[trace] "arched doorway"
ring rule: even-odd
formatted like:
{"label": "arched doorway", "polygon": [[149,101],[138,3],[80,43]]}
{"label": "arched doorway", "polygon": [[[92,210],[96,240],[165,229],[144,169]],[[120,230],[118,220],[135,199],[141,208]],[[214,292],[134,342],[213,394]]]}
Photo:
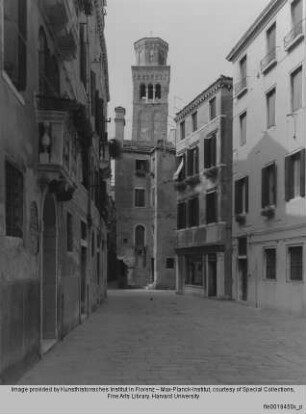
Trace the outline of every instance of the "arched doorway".
{"label": "arched doorway", "polygon": [[57,337],[57,290],[56,251],[57,241],[56,211],[56,207],[53,195],[47,194],[44,204],[43,213],[43,238],[42,261],[42,341],[54,341]]}

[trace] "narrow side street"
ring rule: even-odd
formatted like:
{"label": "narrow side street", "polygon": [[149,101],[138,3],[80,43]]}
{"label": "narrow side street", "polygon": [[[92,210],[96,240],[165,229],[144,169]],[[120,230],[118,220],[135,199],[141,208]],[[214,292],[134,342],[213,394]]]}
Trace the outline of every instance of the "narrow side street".
{"label": "narrow side street", "polygon": [[19,384],[274,384],[306,384],[306,320],[278,312],[254,309],[234,302],[219,301],[187,296],[178,296],[169,291],[152,291],[138,290],[122,291],[110,290],[108,294],[108,298],[98,311],[53,348],[49,353],[20,379]]}

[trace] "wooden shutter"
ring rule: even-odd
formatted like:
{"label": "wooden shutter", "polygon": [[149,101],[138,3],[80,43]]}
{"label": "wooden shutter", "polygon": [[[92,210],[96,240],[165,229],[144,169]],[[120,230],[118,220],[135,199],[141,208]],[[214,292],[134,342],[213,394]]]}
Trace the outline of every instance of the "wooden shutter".
{"label": "wooden shutter", "polygon": [[197,174],[199,173],[199,149],[197,146],[194,150],[194,173]]}
{"label": "wooden shutter", "polygon": [[211,166],[216,166],[217,162],[217,150],[216,135],[214,134],[211,139]]}
{"label": "wooden shutter", "polygon": [[245,189],[245,212],[248,213],[249,205],[249,181],[248,177],[249,176],[245,177],[244,181]]}
{"label": "wooden shutter", "polygon": [[305,160],[305,147],[302,151],[301,149],[300,158],[300,167],[301,171],[300,180],[300,195],[303,197],[305,197],[305,167],[306,169]]}
{"label": "wooden shutter", "polygon": [[293,178],[292,170],[291,165],[292,165],[292,161],[290,156],[289,156],[285,158],[285,200],[288,201],[292,198],[293,188],[292,182]]}
{"label": "wooden shutter", "polygon": [[204,168],[209,168],[210,166],[210,140],[206,138],[205,140],[204,138]]}
{"label": "wooden shutter", "polygon": [[272,172],[273,176],[273,204],[276,205],[277,201],[277,167],[275,163],[274,163],[272,168],[273,168]]}

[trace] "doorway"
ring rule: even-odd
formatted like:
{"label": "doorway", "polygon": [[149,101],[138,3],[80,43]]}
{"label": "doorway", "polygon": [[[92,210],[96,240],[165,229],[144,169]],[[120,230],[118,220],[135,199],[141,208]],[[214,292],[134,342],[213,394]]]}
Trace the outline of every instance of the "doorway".
{"label": "doorway", "polygon": [[239,299],[243,301],[247,301],[248,297],[248,277],[247,272],[248,274],[247,263],[247,259],[239,259],[238,262],[238,268],[240,284],[239,295]]}
{"label": "doorway", "polygon": [[216,254],[209,254],[208,257],[208,296],[211,297],[216,297],[217,295],[217,261]]}
{"label": "doorway", "polygon": [[44,204],[43,213],[43,238],[42,261],[42,339],[45,344],[43,344],[43,353],[46,346],[48,349],[48,343],[56,341],[57,337],[57,269],[56,262],[57,232],[56,207],[54,199],[51,194],[47,194]]}

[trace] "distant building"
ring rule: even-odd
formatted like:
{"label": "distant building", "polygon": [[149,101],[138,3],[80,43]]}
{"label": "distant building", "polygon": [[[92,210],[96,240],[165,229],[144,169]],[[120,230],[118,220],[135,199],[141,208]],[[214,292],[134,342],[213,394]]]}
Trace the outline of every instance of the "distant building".
{"label": "distant building", "polygon": [[233,134],[234,138],[233,183],[235,190],[234,200],[233,253],[234,296],[237,300],[261,307],[278,309],[306,314],[306,286],[305,281],[306,249],[305,152],[306,143],[305,116],[305,50],[305,17],[306,7],[305,0],[272,0],[231,51],[227,58],[234,66],[234,111]]}
{"label": "distant building", "polygon": [[109,99],[107,58],[104,34],[104,1],[74,1],[3,0],[1,4],[1,29],[0,33],[1,51],[0,102],[1,110],[0,173],[0,382],[9,383],[15,374],[48,349],[74,327],[103,300],[106,293],[107,252],[107,230],[105,217],[107,198],[106,188],[109,175],[109,160],[106,127],[107,103]]}
{"label": "distant building", "polygon": [[176,218],[175,205],[175,194],[172,183],[172,178],[175,167],[175,148],[167,139],[168,98],[170,79],[170,68],[167,64],[168,43],[159,38],[144,38],[134,43],[137,65],[132,67],[133,83],[133,113],[132,140],[124,140],[125,109],[120,107],[116,108],[116,139],[122,143],[122,157],[115,164],[115,199],[117,214],[117,241],[118,257],[128,266],[128,284],[132,286],[146,286],[150,284],[158,288],[175,288],[174,231]]}
{"label": "distant building", "polygon": [[231,298],[232,292],[231,265],[231,208],[232,188],[231,184],[232,164],[232,78],[222,76],[176,114],[176,139],[177,169],[174,177],[177,194],[177,228],[176,235],[177,275],[176,288],[179,293],[191,292],[210,297],[222,297]]}

